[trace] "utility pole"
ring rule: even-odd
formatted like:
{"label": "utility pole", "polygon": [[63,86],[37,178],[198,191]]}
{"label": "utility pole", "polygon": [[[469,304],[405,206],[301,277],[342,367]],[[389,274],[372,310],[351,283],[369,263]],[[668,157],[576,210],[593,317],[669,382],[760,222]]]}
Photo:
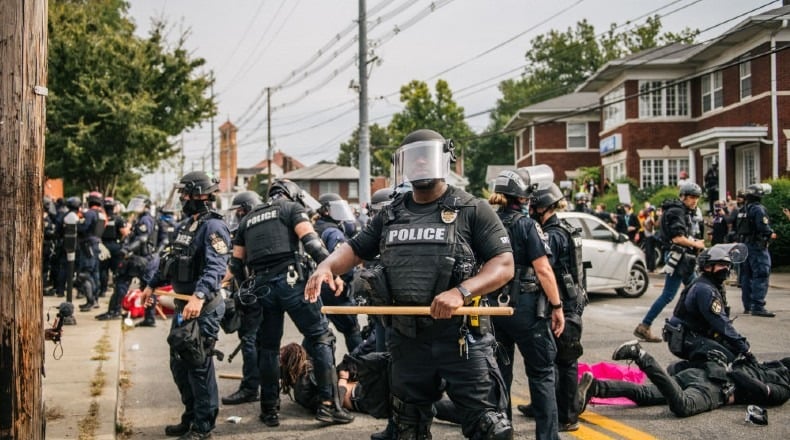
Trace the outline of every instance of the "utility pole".
{"label": "utility pole", "polygon": [[368,122],[367,57],[366,14],[366,0],[359,0],[359,80],[360,84],[359,97],[359,182],[358,193],[360,208],[370,203],[370,140]]}
{"label": "utility pole", "polygon": [[[211,142],[211,175],[215,175],[215,145],[214,122],[214,117],[213,113],[210,120]],[[210,81],[211,99],[213,103],[214,97],[214,80],[213,69],[210,74]]]}
{"label": "utility pole", "polygon": [[273,152],[272,154],[271,131],[271,101],[270,88],[268,87],[266,88],[267,94],[267,145],[268,143],[267,158],[268,182],[267,192],[271,188],[272,182],[272,160]]}
{"label": "utility pole", "polygon": [[13,0],[0,2],[0,86],[0,153],[4,159],[0,163],[0,181],[4,190],[0,193],[0,233],[3,238],[0,242],[0,347],[0,439],[43,439],[45,423],[42,393],[42,378],[44,353],[42,283],[42,265],[43,219],[41,215],[31,215],[30,206],[42,207],[44,184],[43,169],[46,119],[45,115],[47,88],[47,0]]}

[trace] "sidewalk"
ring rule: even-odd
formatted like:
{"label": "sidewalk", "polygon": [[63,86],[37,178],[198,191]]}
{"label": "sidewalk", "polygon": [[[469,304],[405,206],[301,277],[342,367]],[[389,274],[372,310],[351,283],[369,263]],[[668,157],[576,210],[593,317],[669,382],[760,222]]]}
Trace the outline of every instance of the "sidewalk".
{"label": "sidewalk", "polygon": [[[53,349],[58,356],[60,348],[50,341],[44,343],[44,369],[46,376],[43,380],[43,397],[45,401],[46,439],[70,439],[87,438],[98,440],[115,439],[119,381],[119,349],[122,339],[121,320],[97,321],[94,317],[98,314],[106,311],[108,298],[100,298],[101,308],[81,313],[78,306],[85,301],[74,299],[76,325],[63,327],[62,346],[62,358],[53,359]],[[58,306],[65,298],[43,297],[44,320],[48,312],[50,320],[43,325],[50,327],[54,321]]]}

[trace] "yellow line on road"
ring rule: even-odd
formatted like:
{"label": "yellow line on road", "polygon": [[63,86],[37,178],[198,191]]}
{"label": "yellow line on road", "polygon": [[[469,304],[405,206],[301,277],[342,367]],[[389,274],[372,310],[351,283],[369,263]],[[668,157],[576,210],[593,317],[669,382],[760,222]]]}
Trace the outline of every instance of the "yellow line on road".
{"label": "yellow line on road", "polygon": [[585,425],[581,425],[577,431],[567,432],[573,436],[573,437],[586,440],[613,440],[613,438],[608,436],[593,429]]}
{"label": "yellow line on road", "polygon": [[631,440],[658,440],[650,434],[638,430],[632,427],[600,415],[587,411],[580,416],[580,419],[587,423],[595,425]]}

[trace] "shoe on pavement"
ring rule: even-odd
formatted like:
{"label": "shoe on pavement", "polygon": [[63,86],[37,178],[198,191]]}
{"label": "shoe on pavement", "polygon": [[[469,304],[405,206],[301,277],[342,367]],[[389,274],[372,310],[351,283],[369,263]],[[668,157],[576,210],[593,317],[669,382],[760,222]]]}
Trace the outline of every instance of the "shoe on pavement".
{"label": "shoe on pavement", "polygon": [[90,310],[95,308],[99,308],[99,306],[98,302],[93,301],[95,302],[90,302],[79,306],[80,311],[85,312],[90,311]]}
{"label": "shoe on pavement", "polygon": [[561,432],[569,432],[576,431],[580,429],[580,425],[578,421],[573,423],[560,423],[559,426],[558,431]]}
{"label": "shoe on pavement", "polygon": [[120,312],[114,311],[110,311],[96,316],[95,319],[101,321],[120,319],[121,315]]}
{"label": "shoe on pavement", "polygon": [[156,327],[156,323],[154,320],[150,320],[144,319],[145,320],[139,322],[135,324],[135,327]]}
{"label": "shoe on pavement", "polygon": [[331,404],[327,405],[322,403],[318,408],[315,418],[320,421],[333,424],[346,424],[352,422],[355,418],[348,411],[342,408],[337,408]]}
{"label": "shoe on pavement", "polygon": [[180,423],[175,425],[167,425],[165,428],[165,434],[172,437],[181,436],[185,434],[190,431],[190,424]]}
{"label": "shoe on pavement", "polygon": [[595,380],[593,374],[587,370],[582,376],[578,385],[576,400],[577,398],[576,406],[579,410],[579,414],[581,414],[585,411],[586,407],[594,395],[594,386]]}
{"label": "shoe on pavement", "polygon": [[259,418],[261,422],[270,427],[276,427],[280,425],[279,418],[278,414],[276,410],[269,410],[259,414]]}
{"label": "shoe on pavement", "polygon": [[397,440],[397,435],[396,430],[397,432],[396,424],[389,418],[386,428],[382,431],[371,434],[370,440]]}
{"label": "shoe on pavement", "polygon": [[644,351],[637,340],[634,340],[623,343],[613,352],[612,359],[615,360],[637,360],[643,356],[645,352]]}
{"label": "shoe on pavement", "polygon": [[243,390],[240,389],[228,396],[221,399],[222,403],[226,405],[233,405],[250,402],[254,402],[259,400],[259,396],[257,391],[253,391]]}
{"label": "shoe on pavement", "polygon": [[759,309],[757,310],[752,310],[751,313],[752,316],[765,317],[776,317],[775,313],[769,311],[765,309]]}
{"label": "shoe on pavement", "polygon": [[518,405],[517,407],[518,411],[522,413],[525,416],[531,418],[535,418],[534,412],[532,408],[531,404],[527,405]]}
{"label": "shoe on pavement", "polygon": [[650,326],[640,323],[635,329],[633,333],[636,337],[644,341],[645,342],[649,342],[653,343],[662,342],[662,338],[653,335],[650,329]]}
{"label": "shoe on pavement", "polygon": [[181,436],[180,436],[178,440],[201,440],[210,439],[212,436],[211,432],[203,433],[198,432],[190,430]]}

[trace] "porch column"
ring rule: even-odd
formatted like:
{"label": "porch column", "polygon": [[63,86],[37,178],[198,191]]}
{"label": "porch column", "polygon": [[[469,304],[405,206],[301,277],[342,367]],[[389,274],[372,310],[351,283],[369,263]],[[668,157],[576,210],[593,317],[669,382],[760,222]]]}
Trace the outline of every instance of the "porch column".
{"label": "porch column", "polygon": [[726,185],[727,180],[726,145],[726,141],[721,139],[718,142],[718,173],[719,183],[719,198],[726,201],[727,188]]}
{"label": "porch column", "polygon": [[689,177],[689,181],[692,182],[697,183],[696,173],[696,169],[695,150],[690,148],[688,149],[689,159],[689,165],[688,169]]}

